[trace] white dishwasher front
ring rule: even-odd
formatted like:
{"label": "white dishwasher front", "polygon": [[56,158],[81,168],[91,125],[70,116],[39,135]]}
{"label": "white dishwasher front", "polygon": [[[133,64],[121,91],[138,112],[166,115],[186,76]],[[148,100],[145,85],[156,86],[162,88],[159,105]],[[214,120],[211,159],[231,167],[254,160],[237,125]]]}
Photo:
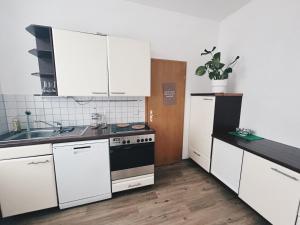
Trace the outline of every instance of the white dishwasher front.
{"label": "white dishwasher front", "polygon": [[111,198],[111,183],[109,157],[109,144],[107,139],[103,140],[87,141],[55,144],[53,146],[53,151],[57,184],[59,204],[60,209],[62,209]]}

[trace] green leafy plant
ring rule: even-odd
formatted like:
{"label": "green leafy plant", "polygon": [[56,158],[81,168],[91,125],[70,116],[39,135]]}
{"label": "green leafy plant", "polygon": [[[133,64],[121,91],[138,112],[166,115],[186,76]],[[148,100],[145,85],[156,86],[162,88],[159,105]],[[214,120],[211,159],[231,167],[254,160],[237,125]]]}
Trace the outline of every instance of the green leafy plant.
{"label": "green leafy plant", "polygon": [[201,52],[201,56],[206,55],[211,55],[212,57],[213,58],[202,66],[199,66],[196,70],[196,75],[202,76],[207,72],[210,79],[213,80],[221,80],[228,79],[229,74],[233,72],[233,66],[236,64],[237,60],[241,57],[237,56],[231,63],[228,64],[226,68],[224,68],[225,64],[221,62],[221,53],[219,52],[213,53],[216,49],[215,45],[211,51],[208,51],[206,48],[202,54]]}

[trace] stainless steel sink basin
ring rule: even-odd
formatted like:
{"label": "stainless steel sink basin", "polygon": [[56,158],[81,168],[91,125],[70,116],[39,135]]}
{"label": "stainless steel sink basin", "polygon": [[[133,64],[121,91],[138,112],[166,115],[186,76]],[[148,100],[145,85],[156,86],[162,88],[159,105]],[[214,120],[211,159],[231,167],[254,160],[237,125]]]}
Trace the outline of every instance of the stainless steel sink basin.
{"label": "stainless steel sink basin", "polygon": [[22,132],[11,136],[5,139],[8,140],[21,140],[25,139],[42,138],[46,138],[54,136],[58,134],[54,129],[39,129],[37,130],[33,130],[29,132],[25,131],[22,131]]}
{"label": "stainless steel sink basin", "polygon": [[10,140],[20,140],[24,139],[39,138],[46,138],[54,136],[58,133],[55,132],[55,130],[33,130],[29,132],[26,131],[26,132],[23,131],[22,133],[16,134],[8,138]]}
{"label": "stainless steel sink basin", "polygon": [[19,133],[10,135],[4,139],[0,140],[1,141],[13,141],[29,139],[38,139],[56,137],[76,136],[80,136],[84,134],[88,127],[89,126],[79,126],[77,127],[73,127],[73,129],[66,129],[69,130],[61,133],[60,134],[57,130],[57,129],[52,128],[40,129],[34,129],[29,132],[28,132],[25,130]]}

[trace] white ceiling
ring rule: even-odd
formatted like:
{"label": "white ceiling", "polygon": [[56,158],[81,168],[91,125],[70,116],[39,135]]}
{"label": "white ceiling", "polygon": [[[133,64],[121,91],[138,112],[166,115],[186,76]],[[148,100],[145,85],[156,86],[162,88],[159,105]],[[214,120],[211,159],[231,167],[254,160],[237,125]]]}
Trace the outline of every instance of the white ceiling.
{"label": "white ceiling", "polygon": [[142,4],[154,7],[182,13],[189,15],[213,20],[220,21],[226,17],[239,9],[243,6],[247,4],[251,0],[126,0],[133,2]]}

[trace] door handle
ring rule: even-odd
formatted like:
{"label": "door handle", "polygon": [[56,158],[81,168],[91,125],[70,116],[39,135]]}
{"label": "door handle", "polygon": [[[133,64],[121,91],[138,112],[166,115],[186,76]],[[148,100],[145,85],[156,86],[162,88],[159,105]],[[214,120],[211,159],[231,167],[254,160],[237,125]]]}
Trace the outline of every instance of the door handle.
{"label": "door handle", "polygon": [[283,172],[276,168],[271,168],[272,170],[276,172],[289,178],[295,181],[300,181],[295,177],[290,175],[284,172]]}
{"label": "door handle", "polygon": [[137,187],[141,185],[141,183],[135,183],[137,184],[132,184],[128,185],[128,189],[129,188]]}
{"label": "door handle", "polygon": [[111,92],[111,94],[127,94],[124,92]]}
{"label": "door handle", "polygon": [[149,117],[149,121],[152,122],[153,122],[153,112],[154,111],[150,110]]}
{"label": "door handle", "polygon": [[107,92],[92,92],[92,94],[98,95],[107,94]]}
{"label": "door handle", "polygon": [[48,163],[51,161],[48,160],[44,160],[46,161],[39,161],[35,162],[33,161],[28,163],[28,165],[35,165]]}

